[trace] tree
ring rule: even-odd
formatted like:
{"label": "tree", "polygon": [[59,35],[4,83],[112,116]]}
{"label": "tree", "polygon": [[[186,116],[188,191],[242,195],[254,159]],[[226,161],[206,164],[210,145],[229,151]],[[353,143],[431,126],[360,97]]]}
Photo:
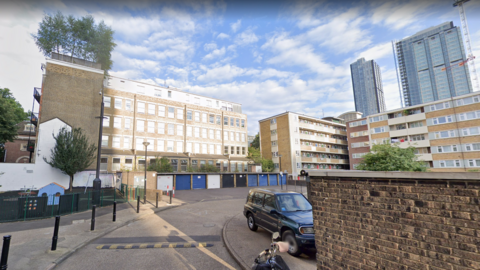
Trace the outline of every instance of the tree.
{"label": "tree", "polygon": [[393,145],[387,142],[382,144],[377,144],[373,146],[369,153],[366,154],[356,168],[357,170],[380,171],[426,171],[426,166],[422,161],[418,161],[417,157],[415,154],[415,148],[411,146],[407,148],[400,148],[397,143]]}
{"label": "tree", "polygon": [[18,130],[17,124],[23,121],[28,120],[29,115],[25,112],[20,104],[13,96],[8,88],[0,88],[0,145],[4,145],[7,141],[13,142],[18,135],[17,128]]}
{"label": "tree", "polygon": [[164,157],[163,157],[159,159],[158,156],[157,156],[154,164],[149,165],[148,170],[151,170],[159,172],[173,172],[173,168],[168,158]]}
{"label": "tree", "polygon": [[60,53],[102,64],[101,67],[107,75],[112,66],[111,53],[116,45],[113,39],[114,31],[102,21],[97,26],[93,17],[88,15],[78,19],[71,15],[65,17],[60,11],[53,16],[46,14],[39,25],[38,33],[31,35],[40,51],[46,56],[50,56],[52,52]]}
{"label": "tree", "polygon": [[259,149],[260,147],[259,136],[258,132],[255,136],[255,137],[251,144],[251,147]]}
{"label": "tree", "polygon": [[259,149],[258,148],[250,147],[248,148],[248,152],[247,158],[251,160],[256,164],[261,164],[262,166],[262,171],[265,172],[269,172],[273,171],[274,167],[274,164],[272,160],[271,159],[267,159],[262,157]]}
{"label": "tree", "polygon": [[50,161],[48,161],[46,157],[42,157],[44,161],[53,167],[58,169],[70,177],[70,191],[72,191],[74,176],[75,173],[83,171],[92,164],[96,157],[95,152],[97,148],[94,143],[90,143],[88,139],[81,128],[77,128],[70,131],[64,126],[55,137],[55,134],[52,135],[56,142],[55,146],[51,151]]}

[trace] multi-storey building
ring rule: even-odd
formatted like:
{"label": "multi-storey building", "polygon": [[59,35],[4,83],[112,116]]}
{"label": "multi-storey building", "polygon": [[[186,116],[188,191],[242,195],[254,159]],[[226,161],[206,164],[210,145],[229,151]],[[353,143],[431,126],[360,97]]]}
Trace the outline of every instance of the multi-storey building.
{"label": "multi-storey building", "polygon": [[[74,128],[81,127],[91,142],[97,144],[99,133],[99,119],[102,97],[99,93],[104,95],[104,116],[102,137],[101,171],[115,172],[124,169],[143,169],[145,165],[153,162],[160,157],[168,157],[175,171],[186,171],[189,166],[194,168],[209,164],[215,166],[223,171],[246,171],[248,159],[246,157],[248,148],[247,135],[247,116],[242,113],[240,104],[194,94],[171,88],[110,76],[104,79],[103,71],[93,65],[74,64],[78,59],[63,61],[61,56],[56,59],[47,59],[43,83],[40,112],[40,124],[56,118]],[[146,156],[144,142],[149,142]],[[88,168],[95,169],[95,163]]]}
{"label": "multi-storey building", "polygon": [[175,171],[186,171],[188,166],[197,167],[208,164],[213,165],[222,171],[247,171],[247,161],[246,157],[248,148],[247,135],[247,116],[241,113],[241,104],[226,101],[202,96],[182,91],[175,88],[168,88],[126,79],[110,76],[104,91],[105,114],[106,118],[103,123],[102,161],[103,167],[110,171],[120,170],[122,167],[130,169],[135,165],[141,169],[145,163],[145,149],[144,142],[148,142],[147,155],[147,162],[154,162],[155,157],[168,157]]}
{"label": "multi-storey building", "polygon": [[362,57],[350,65],[353,90],[354,94],[355,110],[362,113],[365,116],[385,111],[385,103],[380,68],[376,62],[372,60],[366,61]]}
{"label": "multi-storey building", "polygon": [[411,106],[466,94],[472,92],[472,87],[468,67],[464,50],[463,41],[460,28],[454,26],[452,22],[446,22],[424,30],[403,39],[395,43],[397,58],[403,91],[403,95],[406,106]]}
{"label": "multi-storey building", "polygon": [[297,176],[302,169],[348,169],[348,156],[346,136],[346,129],[342,119],[331,118],[330,121],[292,112],[286,112],[259,121],[260,131],[260,144],[262,157],[274,160],[275,171],[286,171],[293,176]]}
{"label": "multi-storey building", "polygon": [[[3,156],[0,156],[0,162],[11,163],[30,163],[30,152],[27,148],[29,141],[36,141],[36,132],[35,125],[29,122],[25,121],[17,124],[17,129],[18,135],[13,142],[6,142],[4,146]],[[35,154],[31,154],[33,163],[35,160]]]}
{"label": "multi-storey building", "polygon": [[480,93],[471,93],[465,95],[390,111],[373,115],[347,123],[348,142],[350,155],[350,165],[352,170],[361,160],[362,156],[368,152],[373,144],[388,142],[397,143],[404,148],[410,146],[415,147],[419,160],[425,161],[430,171],[439,172],[447,171],[454,172],[480,170]]}
{"label": "multi-storey building", "polygon": [[362,113],[360,112],[353,111],[350,111],[343,113],[340,115],[336,117],[345,121],[343,122],[347,122],[362,118]]}

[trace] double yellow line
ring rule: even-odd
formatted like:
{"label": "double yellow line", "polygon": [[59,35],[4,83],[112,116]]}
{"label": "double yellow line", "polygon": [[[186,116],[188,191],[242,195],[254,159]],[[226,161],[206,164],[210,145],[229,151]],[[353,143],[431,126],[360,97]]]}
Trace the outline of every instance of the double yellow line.
{"label": "double yellow line", "polygon": [[118,244],[106,245],[100,245],[95,248],[101,250],[112,249],[137,249],[158,248],[182,248],[203,247],[211,247],[214,245],[209,243],[202,242],[200,243],[167,243],[145,244],[132,244],[122,245]]}

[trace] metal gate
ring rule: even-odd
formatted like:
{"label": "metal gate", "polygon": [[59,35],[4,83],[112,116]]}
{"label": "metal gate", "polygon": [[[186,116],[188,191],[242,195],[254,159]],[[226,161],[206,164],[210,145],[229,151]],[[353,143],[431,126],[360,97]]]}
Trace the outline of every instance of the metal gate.
{"label": "metal gate", "polygon": [[175,184],[176,186],[176,190],[190,190],[191,188],[191,175],[178,175],[177,173],[176,178]]}
{"label": "metal gate", "polygon": [[[234,187],[234,175],[232,174],[223,174],[222,177],[222,187],[225,188],[230,187]],[[237,179],[237,185],[238,183],[238,177]]]}
{"label": "metal gate", "polygon": [[270,181],[269,185],[272,186],[276,186],[278,185],[277,174],[270,174]]}
{"label": "metal gate", "polygon": [[246,176],[245,174],[236,174],[236,187],[244,187],[248,186],[246,184],[247,181]]}
{"label": "metal gate", "polygon": [[258,176],[258,185],[261,186],[268,186],[268,175],[266,174],[261,174],[259,175]]}
{"label": "metal gate", "polygon": [[252,175],[248,175],[248,186],[257,186],[258,184],[258,178],[257,176],[259,175],[253,174]]}
{"label": "metal gate", "polygon": [[192,180],[193,178],[193,182],[192,189],[206,189],[206,176],[204,175],[193,175]]}

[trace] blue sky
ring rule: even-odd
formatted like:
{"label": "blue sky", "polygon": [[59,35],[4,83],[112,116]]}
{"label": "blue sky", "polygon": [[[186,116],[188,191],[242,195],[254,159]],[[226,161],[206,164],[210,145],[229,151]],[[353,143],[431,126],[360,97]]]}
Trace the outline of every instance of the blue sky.
{"label": "blue sky", "polygon": [[[0,87],[9,87],[26,110],[31,108],[33,87],[41,85],[41,74],[40,65],[45,59],[38,51],[28,34],[35,33],[44,12],[53,13],[59,10],[66,14],[81,16],[91,13],[97,21],[103,20],[114,29],[117,46],[113,53],[114,64],[110,74],[131,79],[173,86],[190,92],[242,103],[243,112],[247,114],[249,134],[258,133],[258,120],[289,110],[318,117],[327,116],[336,116],[346,111],[354,110],[353,93],[351,83],[349,65],[359,58],[374,59],[381,67],[384,91],[388,110],[401,107],[393,57],[391,40],[404,38],[426,28],[448,21],[460,26],[459,14],[450,0],[424,1],[294,1],[110,1],[106,4],[95,1],[53,1],[1,1],[0,9]],[[466,4],[469,27],[475,56],[480,59],[480,1],[472,0]],[[476,69],[480,71],[479,60]]]}

